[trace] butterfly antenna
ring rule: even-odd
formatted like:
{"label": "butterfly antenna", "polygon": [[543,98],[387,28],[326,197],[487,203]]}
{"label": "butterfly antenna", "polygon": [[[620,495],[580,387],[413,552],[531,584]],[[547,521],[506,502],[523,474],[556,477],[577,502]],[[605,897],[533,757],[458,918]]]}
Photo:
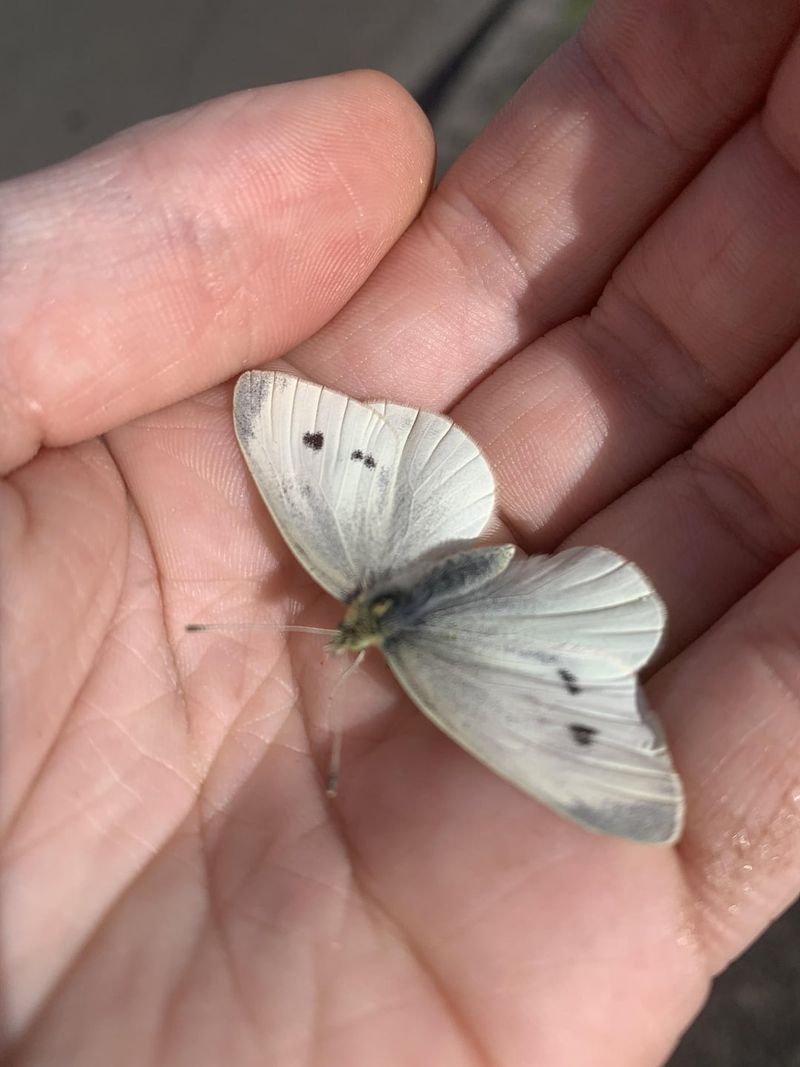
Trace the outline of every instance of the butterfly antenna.
{"label": "butterfly antenna", "polygon": [[331,798],[337,795],[341,764],[342,742],[343,733],[337,716],[335,721],[332,713],[333,701],[336,693],[346,680],[360,665],[364,657],[366,650],[362,649],[358,654],[355,659],[340,676],[332,689],[329,699],[328,728],[332,735],[332,745],[326,781],[326,795]]}
{"label": "butterfly antenna", "polygon": [[237,630],[253,630],[258,629],[282,632],[311,634],[332,637],[339,631],[333,629],[287,624],[253,623],[191,623],[184,626],[185,632],[199,632]]}

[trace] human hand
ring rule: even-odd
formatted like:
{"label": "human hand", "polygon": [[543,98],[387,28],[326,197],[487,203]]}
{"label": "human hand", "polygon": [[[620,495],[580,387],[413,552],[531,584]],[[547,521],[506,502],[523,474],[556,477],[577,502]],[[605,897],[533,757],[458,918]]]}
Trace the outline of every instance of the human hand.
{"label": "human hand", "polygon": [[[658,1064],[701,1003],[710,974],[743,948],[797,892],[796,531],[797,276],[796,105],[800,58],[795,48],[775,73],[796,16],[787,2],[765,26],[747,4],[727,5],[724,45],[698,5],[642,7],[635,26],[601,1],[578,39],[545,66],[460,161],[397,246],[384,255],[422,202],[431,168],[430,140],[414,107],[384,78],[361,74],[244,94],[138,129],[70,163],[4,188],[4,462],[12,472],[3,488],[5,693],[3,769],[6,1039],[20,1063],[318,1063]],[[564,542],[606,544],[643,565],[670,609],[669,638],[649,691],[688,789],[687,832],[675,851],[588,835],[507,786],[453,745],[402,699],[378,657],[336,694],[347,734],[340,797],[324,799],[327,697],[340,669],[311,637],[260,632],[187,636],[182,627],[195,619],[336,623],[338,610],[301,571],[272,527],[233,442],[228,378],[291,350],[288,366],[351,393],[446,409],[480,442],[497,475],[502,516],[527,551],[549,551]],[[331,324],[317,332],[382,258],[380,266]],[[774,76],[763,112],[750,117]]]}

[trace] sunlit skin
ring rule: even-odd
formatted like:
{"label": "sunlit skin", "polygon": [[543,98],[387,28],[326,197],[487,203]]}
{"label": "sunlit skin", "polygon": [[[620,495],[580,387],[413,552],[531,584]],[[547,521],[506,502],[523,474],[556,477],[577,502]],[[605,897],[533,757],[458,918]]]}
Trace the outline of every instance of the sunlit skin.
{"label": "sunlit skin", "polygon": [[[402,90],[382,75],[360,73],[238,94],[132,130],[73,161],[1,187],[2,521],[2,968],[4,1051],[13,1064],[440,1067],[636,1067],[661,1063],[703,1003],[710,980],[793,900],[800,884],[799,657],[800,415],[800,53],[797,3],[774,0],[768,19],[751,0],[600,0],[579,36],[538,72],[429,196],[434,154],[428,124]],[[452,414],[484,450],[498,479],[500,523],[492,535],[537,553],[573,543],[606,545],[642,566],[668,605],[669,635],[646,685],[687,788],[687,827],[677,848],[653,848],[585,832],[504,783],[448,740],[406,700],[375,649],[328,701],[347,659],[325,655],[324,637],[269,628],[291,623],[335,629],[343,612],[294,561],[257,495],[232,433],[231,385],[243,369],[273,362],[357,397],[382,397]],[[330,713],[346,728],[338,796],[325,797]],[[234,620],[268,628],[187,634],[187,622]]]}

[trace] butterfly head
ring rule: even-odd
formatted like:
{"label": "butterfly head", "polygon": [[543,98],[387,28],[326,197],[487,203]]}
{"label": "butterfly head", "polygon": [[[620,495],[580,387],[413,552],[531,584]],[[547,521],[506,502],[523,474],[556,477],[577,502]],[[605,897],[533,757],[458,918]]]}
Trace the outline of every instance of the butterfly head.
{"label": "butterfly head", "polygon": [[337,629],[337,633],[328,646],[332,652],[337,653],[348,651],[356,652],[373,645],[382,645],[387,635],[387,620],[395,606],[395,599],[390,595],[384,594],[376,596],[361,594],[348,608]]}

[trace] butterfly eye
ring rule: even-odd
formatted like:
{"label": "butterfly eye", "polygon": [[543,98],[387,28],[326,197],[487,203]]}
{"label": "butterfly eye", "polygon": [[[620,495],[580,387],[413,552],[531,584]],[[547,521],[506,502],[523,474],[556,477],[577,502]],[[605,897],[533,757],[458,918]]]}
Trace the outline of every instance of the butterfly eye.
{"label": "butterfly eye", "polygon": [[384,596],[376,599],[370,605],[370,610],[373,616],[377,618],[383,617],[395,604],[394,598],[390,596]]}

